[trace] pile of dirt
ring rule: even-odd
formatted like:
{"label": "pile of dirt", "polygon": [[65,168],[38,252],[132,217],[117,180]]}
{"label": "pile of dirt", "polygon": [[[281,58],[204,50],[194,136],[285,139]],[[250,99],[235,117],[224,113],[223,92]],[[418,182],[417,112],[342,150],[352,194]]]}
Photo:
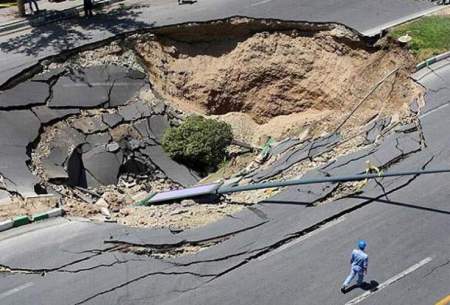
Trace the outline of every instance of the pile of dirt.
{"label": "pile of dirt", "polygon": [[[325,133],[336,127],[346,114],[381,80],[392,70],[401,67],[399,71],[389,78],[371,95],[349,123],[348,127],[360,125],[376,115],[389,115],[400,110],[414,99],[418,90],[408,76],[414,67],[414,59],[408,51],[394,46],[383,49],[367,46],[363,42],[344,40],[334,31],[325,31],[314,33],[303,33],[294,30],[282,32],[262,32],[246,37],[226,37],[208,42],[182,42],[166,37],[150,37],[135,44],[135,49],[147,66],[150,80],[155,90],[169,102],[186,111],[193,111],[211,115],[228,115],[224,120],[241,122],[248,134],[243,136],[255,144],[267,135],[280,139],[287,136],[298,136],[307,126]],[[240,124],[232,124],[238,130]]]}

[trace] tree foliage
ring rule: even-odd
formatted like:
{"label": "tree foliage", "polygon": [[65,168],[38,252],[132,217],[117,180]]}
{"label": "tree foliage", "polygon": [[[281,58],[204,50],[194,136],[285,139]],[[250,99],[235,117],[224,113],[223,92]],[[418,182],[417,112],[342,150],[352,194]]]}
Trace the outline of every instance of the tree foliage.
{"label": "tree foliage", "polygon": [[230,144],[232,140],[232,133],[231,126],[227,123],[205,118],[200,116],[189,116],[180,126],[168,128],[165,132],[162,142],[163,147],[170,157],[175,160],[201,172],[208,172],[216,169],[219,164],[223,161],[226,156],[226,149]]}

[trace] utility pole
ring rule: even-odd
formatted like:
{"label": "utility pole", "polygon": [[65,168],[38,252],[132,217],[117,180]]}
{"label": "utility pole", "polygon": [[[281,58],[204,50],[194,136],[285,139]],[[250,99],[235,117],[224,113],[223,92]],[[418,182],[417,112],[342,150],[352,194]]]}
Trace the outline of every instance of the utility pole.
{"label": "utility pole", "polygon": [[24,0],[17,0],[17,4],[19,16],[24,17],[25,15],[25,5]]}

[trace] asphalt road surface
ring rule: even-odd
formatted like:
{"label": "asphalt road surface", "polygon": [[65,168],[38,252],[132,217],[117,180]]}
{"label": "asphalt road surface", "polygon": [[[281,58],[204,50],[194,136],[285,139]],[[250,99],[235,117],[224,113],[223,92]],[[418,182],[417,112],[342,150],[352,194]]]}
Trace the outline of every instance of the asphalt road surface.
{"label": "asphalt road surface", "polygon": [[[450,293],[448,284],[450,280],[450,207],[447,201],[450,195],[449,174],[393,178],[369,182],[360,194],[313,207],[308,206],[309,195],[287,189],[276,197],[209,226],[174,234],[166,230],[135,229],[112,224],[101,225],[79,220],[56,219],[0,233],[0,264],[12,270],[0,275],[0,300],[6,304],[196,304],[344,304],[408,304],[412,305],[433,304]],[[323,168],[333,174],[352,173],[356,163],[369,159],[375,162],[397,158],[387,171],[396,171],[416,169],[448,168],[450,157],[450,110],[448,96],[450,85],[450,60],[422,70],[413,77],[427,88],[426,105],[419,114],[422,141],[419,149],[413,149],[414,133],[411,128],[400,127],[392,136],[397,144],[392,150],[390,141],[386,140],[376,150],[366,153],[364,159],[357,153]],[[349,269],[349,256],[359,238],[368,240],[369,268],[366,290],[357,287],[342,295],[339,289]],[[119,249],[123,244],[175,248],[181,244],[198,243],[219,236],[226,237],[221,242],[194,255],[160,258],[144,255],[136,255]],[[328,193],[327,186],[321,186],[313,191],[325,197]],[[404,141],[405,134],[412,142]],[[401,151],[400,159],[394,150]]]}
{"label": "asphalt road surface", "polygon": [[25,31],[6,35],[0,37],[0,86],[17,74],[35,65],[39,60],[74,48],[104,40],[118,34],[144,28],[157,27],[194,21],[207,21],[235,16],[244,16],[258,18],[269,18],[285,20],[319,22],[335,22],[344,24],[364,34],[371,35],[378,33],[384,28],[401,21],[407,20],[436,8],[432,1],[422,0],[327,0],[323,1],[305,0],[201,0],[194,4],[179,5],[174,0],[129,10],[119,10],[113,13],[93,18],[59,22]]}
{"label": "asphalt road surface", "polygon": [[[308,204],[332,194],[333,185],[312,186],[302,192],[293,187],[271,199],[207,227],[174,234],[168,230],[151,230],[135,229],[112,224],[96,224],[79,219],[55,219],[0,233],[0,263],[7,271],[0,273],[0,304],[42,305],[115,304],[305,304],[408,304],[412,305],[433,304],[450,294],[450,237],[449,175],[391,178],[369,183],[359,195],[312,207]],[[62,23],[14,36],[1,37],[0,83],[33,64],[37,59],[139,27],[156,26],[193,20],[208,20],[234,15],[316,21],[334,21],[344,23],[362,32],[432,7],[428,1],[294,1],[280,0],[247,2],[210,0],[191,5],[178,6],[174,3],[138,10],[135,16],[118,15],[98,18],[96,23],[81,21],[76,25]],[[377,148],[343,158],[322,169],[330,175],[355,174],[367,158],[379,165],[391,164],[388,171],[419,169],[448,168],[450,164],[450,106],[450,61],[446,60],[419,72],[413,77],[427,89],[426,104],[419,113],[420,128],[404,127],[392,132]],[[338,289],[349,270],[349,254],[359,238],[367,239],[369,258],[368,290],[356,288],[344,295]],[[194,255],[160,258],[127,252],[122,245],[136,245],[175,249],[180,246],[200,243],[219,237],[221,242]],[[321,153],[337,139],[331,137],[322,139],[321,149],[307,150],[305,155]],[[261,177],[279,169],[274,169],[268,173],[260,173]],[[305,153],[298,150],[299,159]],[[310,175],[321,174],[313,171]]]}

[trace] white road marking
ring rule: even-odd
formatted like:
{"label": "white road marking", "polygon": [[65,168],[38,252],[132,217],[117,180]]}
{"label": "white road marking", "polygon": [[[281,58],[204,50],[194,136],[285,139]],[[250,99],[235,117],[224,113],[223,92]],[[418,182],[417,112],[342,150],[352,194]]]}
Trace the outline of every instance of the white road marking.
{"label": "white road marking", "polygon": [[433,113],[449,106],[449,103],[447,103],[445,104],[440,106],[427,112],[424,114],[419,116],[419,118],[424,118],[429,115]]}
{"label": "white road marking", "polygon": [[288,243],[281,246],[273,251],[267,253],[261,256],[256,260],[261,261],[276,254],[297,244],[300,242],[305,240],[319,233],[340,223],[346,219],[342,217],[335,220],[324,225],[318,229],[313,231],[298,238]]}
{"label": "white road marking", "polygon": [[273,0],[264,0],[250,4],[251,7],[256,6],[268,3],[272,1]]}
{"label": "white road marking", "polygon": [[431,257],[427,257],[421,261],[387,280],[378,286],[376,290],[372,291],[368,291],[357,297],[346,303],[345,305],[353,305],[361,302],[378,291],[379,291],[385,288],[404,277],[410,273],[411,273],[430,262],[433,259]]}
{"label": "white road marking", "polygon": [[12,289],[6,291],[2,293],[0,293],[0,300],[17,293],[34,285],[34,283],[33,282],[29,282],[22,285],[16,287]]}

